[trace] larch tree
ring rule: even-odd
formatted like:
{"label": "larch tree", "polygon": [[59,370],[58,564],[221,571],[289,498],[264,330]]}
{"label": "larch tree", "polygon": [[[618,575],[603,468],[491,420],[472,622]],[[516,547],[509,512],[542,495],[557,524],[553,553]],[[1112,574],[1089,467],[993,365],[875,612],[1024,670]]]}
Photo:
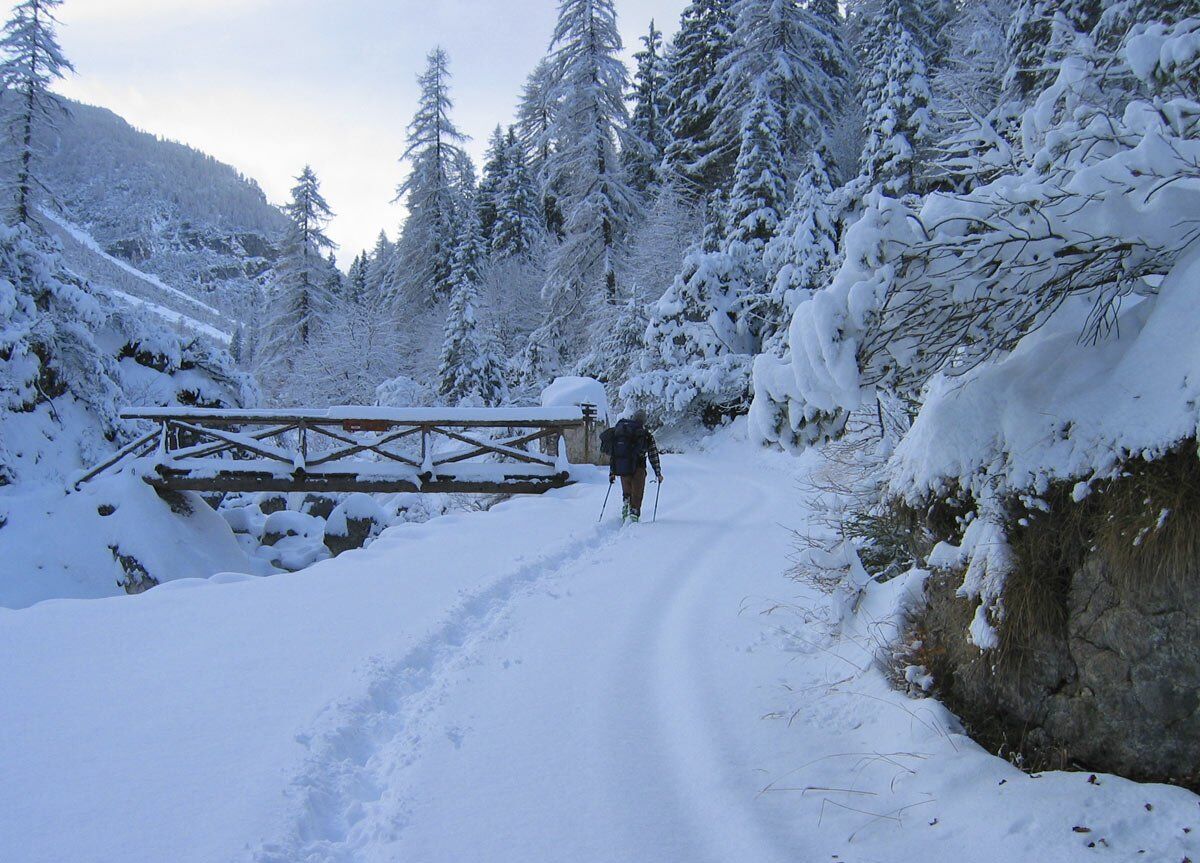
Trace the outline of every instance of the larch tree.
{"label": "larch tree", "polygon": [[721,77],[717,74],[730,50],[734,23],[730,0],[693,0],[682,12],[679,30],[673,40],[666,72],[666,126],[669,140],[664,155],[664,169],[669,180],[679,186],[685,193],[702,200],[729,178],[736,155],[736,138],[723,137],[723,130],[718,124]]}
{"label": "larch tree", "polygon": [[299,353],[306,349],[319,329],[327,321],[336,301],[329,289],[332,267],[323,254],[336,246],[325,233],[325,226],[334,214],[320,191],[319,182],[311,167],[306,165],[291,192],[291,201],[283,207],[291,223],[286,240],[283,258],[276,270],[275,292],[270,302],[265,336],[261,345],[260,368],[270,387],[278,392],[290,382],[286,381]]}
{"label": "larch tree", "polygon": [[396,247],[394,301],[407,300],[425,309],[449,294],[451,259],[454,249],[455,216],[462,190],[461,170],[467,159],[462,145],[468,138],[452,123],[451,110],[449,57],[443,49],[437,47],[428,56],[427,68],[418,78],[420,93],[418,108],[408,128],[408,143],[402,159],[410,164],[409,174],[398,188],[397,200],[403,200],[409,212]]}
{"label": "larch tree", "polygon": [[30,224],[36,196],[47,187],[39,171],[40,145],[55,128],[56,121],[66,113],[65,103],[51,91],[52,85],[75,69],[60,48],[55,31],[57,22],[54,13],[63,0],[23,0],[15,5],[0,38],[0,87],[4,91],[0,105],[11,142],[14,164],[6,173],[11,179],[13,217],[17,223]]}
{"label": "larch tree", "polygon": [[554,36],[552,60],[557,78],[557,104],[550,131],[555,144],[547,162],[547,184],[560,193],[559,204],[564,217],[563,240],[553,251],[544,293],[559,350],[567,350],[573,337],[583,334],[565,332],[570,325],[578,327],[579,317],[598,297],[615,304],[618,300],[616,249],[635,209],[637,196],[628,183],[621,164],[619,142],[629,122],[624,97],[627,87],[627,72],[618,55],[622,47],[613,0],[561,0]]}
{"label": "larch tree", "polygon": [[549,182],[547,168],[554,148],[553,125],[558,99],[556,69],[549,59],[542,59],[526,79],[517,108],[516,119],[517,136],[526,154],[526,163],[530,176],[539,189],[544,224],[547,230],[560,236],[562,228],[562,215],[558,207],[557,194]]}

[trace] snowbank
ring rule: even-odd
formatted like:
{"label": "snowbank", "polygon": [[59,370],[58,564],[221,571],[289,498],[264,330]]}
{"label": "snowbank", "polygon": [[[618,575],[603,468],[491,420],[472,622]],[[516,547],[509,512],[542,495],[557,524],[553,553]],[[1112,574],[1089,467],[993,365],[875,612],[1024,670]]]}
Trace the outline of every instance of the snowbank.
{"label": "snowbank", "polygon": [[0,606],[19,609],[50,598],[92,598],[124,595],[121,582],[128,576],[115,555],[133,558],[157,581],[207,577],[222,571],[264,574],[270,571],[263,562],[252,559],[241,549],[225,521],[194,494],[181,495],[177,513],[137,476],[125,473],[96,480],[72,495],[51,487],[7,488],[0,496]]}

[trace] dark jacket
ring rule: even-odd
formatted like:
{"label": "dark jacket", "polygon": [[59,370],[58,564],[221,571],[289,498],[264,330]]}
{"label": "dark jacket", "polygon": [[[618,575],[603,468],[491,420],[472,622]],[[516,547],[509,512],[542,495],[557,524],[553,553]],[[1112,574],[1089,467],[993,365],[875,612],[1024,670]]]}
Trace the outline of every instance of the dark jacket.
{"label": "dark jacket", "polygon": [[633,420],[621,420],[613,431],[615,438],[621,436],[626,437],[632,444],[630,453],[618,453],[615,448],[610,454],[610,475],[629,475],[645,470],[647,458],[656,476],[661,474],[660,454],[653,434],[641,424]]}

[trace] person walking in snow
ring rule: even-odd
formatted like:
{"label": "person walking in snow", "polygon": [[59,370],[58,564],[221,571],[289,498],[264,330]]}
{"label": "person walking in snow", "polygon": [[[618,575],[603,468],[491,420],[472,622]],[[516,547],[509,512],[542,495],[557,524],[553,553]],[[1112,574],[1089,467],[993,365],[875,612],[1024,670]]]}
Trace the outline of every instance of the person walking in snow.
{"label": "person walking in snow", "polygon": [[610,455],[610,485],[619,477],[621,481],[623,498],[623,519],[639,522],[647,477],[647,459],[659,483],[664,481],[656,439],[646,427],[647,416],[645,410],[637,410],[632,417],[620,420],[615,427],[605,432],[602,441],[602,450]]}

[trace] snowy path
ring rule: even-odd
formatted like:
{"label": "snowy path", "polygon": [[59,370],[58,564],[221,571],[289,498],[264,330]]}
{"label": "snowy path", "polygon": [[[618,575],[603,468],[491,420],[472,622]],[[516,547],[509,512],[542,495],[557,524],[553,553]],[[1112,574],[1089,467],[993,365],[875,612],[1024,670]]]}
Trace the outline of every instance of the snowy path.
{"label": "snowy path", "polygon": [[[1185,791],[1075,773],[1029,777],[974,747],[940,705],[895,694],[870,661],[901,580],[874,592],[841,638],[814,617],[825,601],[784,578],[791,536],[806,516],[794,459],[750,454],[728,442],[702,454],[669,457],[659,524],[624,528],[594,524],[605,487],[599,482],[389,532],[373,546],[295,575],[243,581],[177,582],[134,599],[53,602],[0,614],[0,766],[0,860],[39,861],[431,861],[852,861],[856,863],[1111,860],[1200,860],[1200,805]],[[763,615],[778,600],[790,609]]]}
{"label": "snowy path", "polygon": [[[672,477],[660,523],[615,532],[611,523],[590,542],[542,565],[510,605],[464,616],[446,640],[455,646],[430,660],[426,650],[388,672],[403,697],[378,712],[355,713],[320,746],[305,780],[316,789],[292,839],[266,859],[457,860],[783,860],[803,847],[787,825],[787,809],[754,801],[763,783],[751,744],[764,735],[754,705],[763,699],[745,653],[760,639],[761,623],[738,613],[747,590],[744,572],[758,561],[767,584],[776,583],[787,542],[782,529],[766,530],[789,488],[713,472],[695,458],[669,460]],[[383,725],[394,735],[363,754],[368,760],[348,774],[346,741]]]}

